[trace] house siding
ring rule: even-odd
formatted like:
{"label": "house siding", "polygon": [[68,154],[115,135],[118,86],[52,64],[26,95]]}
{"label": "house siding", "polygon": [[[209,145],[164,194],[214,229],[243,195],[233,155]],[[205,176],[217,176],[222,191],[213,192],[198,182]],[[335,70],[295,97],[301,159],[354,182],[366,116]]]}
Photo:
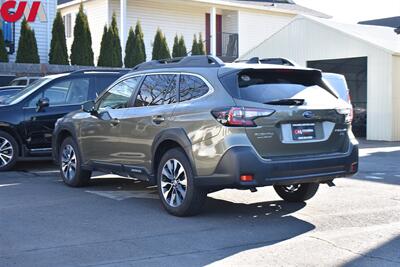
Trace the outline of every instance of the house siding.
{"label": "house siding", "polygon": [[273,13],[258,12],[252,11],[240,10],[238,15],[239,35],[239,55],[241,55],[258,45],[273,34],[279,30],[293,19],[294,15],[277,15]]}
{"label": "house siding", "polygon": [[[129,0],[127,3],[127,30],[128,32],[130,27],[135,27],[137,21],[140,20],[142,25],[147,56],[147,60],[152,59],[152,44],[158,27],[160,28],[166,36],[170,50],[172,50],[174,38],[176,34],[184,36],[185,41],[188,51],[190,51],[194,34],[202,33],[203,39],[205,38],[205,14],[210,10],[207,8],[198,6],[194,7],[190,5],[179,5],[171,4],[170,1],[151,1]],[[110,20],[113,12],[115,12],[118,19],[118,27],[120,22],[120,0],[110,0]]]}
{"label": "house siding", "polygon": [[[41,63],[48,63],[48,55],[50,47],[51,39],[51,34],[53,21],[55,17],[57,6],[56,1],[52,0],[48,0],[44,1],[40,1],[43,5],[47,18],[47,22],[41,22],[38,17],[35,22],[29,24],[32,29],[34,29],[37,43],[40,60]],[[9,57],[10,62],[15,62],[18,46],[20,34],[21,26],[21,21],[18,21],[15,25],[15,52],[11,55]],[[33,0],[28,0],[29,5],[32,5]]]}

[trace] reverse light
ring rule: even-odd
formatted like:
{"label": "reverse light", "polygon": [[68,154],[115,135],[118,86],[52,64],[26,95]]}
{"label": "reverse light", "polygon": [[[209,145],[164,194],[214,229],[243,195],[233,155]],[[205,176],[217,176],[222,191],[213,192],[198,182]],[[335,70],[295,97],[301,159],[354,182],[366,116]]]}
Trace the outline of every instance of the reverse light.
{"label": "reverse light", "polygon": [[353,119],[353,109],[351,108],[339,108],[335,110],[341,115],[345,115],[345,122],[347,123],[351,123]]}
{"label": "reverse light", "polygon": [[272,115],[276,111],[269,109],[253,108],[239,107],[227,107],[229,108],[216,109],[211,112],[217,121],[226,126],[241,127],[256,127],[254,120],[261,117],[267,117]]}

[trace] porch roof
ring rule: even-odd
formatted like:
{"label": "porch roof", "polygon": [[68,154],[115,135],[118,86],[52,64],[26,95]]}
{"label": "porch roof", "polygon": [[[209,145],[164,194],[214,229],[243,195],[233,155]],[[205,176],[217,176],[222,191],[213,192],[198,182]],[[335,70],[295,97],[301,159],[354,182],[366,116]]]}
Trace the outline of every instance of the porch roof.
{"label": "porch roof", "polygon": [[[278,2],[274,4],[270,2],[258,1],[236,0],[185,0],[185,2],[189,2],[206,3],[216,5],[226,6],[231,7],[251,9],[258,10],[273,12],[283,13],[296,15],[299,14],[307,15],[324,18],[332,18],[328,15],[296,4],[286,3],[280,3]],[[78,4],[82,2],[91,1],[97,1],[95,0],[58,0],[58,8],[63,8],[72,5]]]}

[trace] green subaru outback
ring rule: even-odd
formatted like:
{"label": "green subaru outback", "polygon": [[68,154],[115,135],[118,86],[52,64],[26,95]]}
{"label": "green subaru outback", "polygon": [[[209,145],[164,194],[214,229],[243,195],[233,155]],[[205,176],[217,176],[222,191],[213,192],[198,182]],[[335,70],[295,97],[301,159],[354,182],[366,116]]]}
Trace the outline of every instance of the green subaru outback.
{"label": "green subaru outback", "polygon": [[318,70],[278,65],[235,63],[225,64],[216,58],[208,56],[193,56],[169,61],[153,61],[141,64],[113,84],[94,102],[88,102],[83,105],[82,111],[71,113],[58,121],[54,132],[53,147],[54,158],[59,164],[62,178],[67,185],[75,187],[88,185],[93,170],[117,174],[145,181],[152,185],[157,185],[161,201],[168,212],[178,216],[194,215],[200,211],[208,193],[227,188],[248,189],[255,191],[257,187],[272,186],[283,200],[295,202],[307,200],[314,196],[321,182],[332,186],[335,178],[350,176],[358,171],[358,144],[351,130],[351,107],[337,95],[331,87],[324,83]]}

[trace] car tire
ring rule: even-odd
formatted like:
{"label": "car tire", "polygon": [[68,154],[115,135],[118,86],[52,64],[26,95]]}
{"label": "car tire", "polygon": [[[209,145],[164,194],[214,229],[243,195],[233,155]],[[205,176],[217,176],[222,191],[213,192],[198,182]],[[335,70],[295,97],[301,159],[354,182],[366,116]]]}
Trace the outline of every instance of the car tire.
{"label": "car tire", "polygon": [[59,150],[59,158],[60,172],[63,180],[66,185],[73,187],[81,187],[85,186],[89,183],[91,176],[91,171],[85,170],[82,167],[82,160],[80,154],[79,149],[75,141],[71,137],[67,137],[63,142]]}
{"label": "car tire", "polygon": [[181,217],[197,215],[201,211],[207,196],[206,190],[195,186],[193,170],[189,160],[183,150],[179,148],[175,148],[166,152],[162,157],[157,170],[157,180],[159,195],[164,207],[170,214]]}
{"label": "car tire", "polygon": [[277,194],[284,200],[290,202],[303,202],[312,198],[317,192],[319,187],[319,183],[307,183],[303,184],[299,184],[287,186],[277,185],[273,186]]}
{"label": "car tire", "polygon": [[18,144],[15,139],[11,135],[6,132],[2,131],[0,131],[0,171],[8,171],[14,167],[17,162],[18,158],[18,153],[19,149]]}

